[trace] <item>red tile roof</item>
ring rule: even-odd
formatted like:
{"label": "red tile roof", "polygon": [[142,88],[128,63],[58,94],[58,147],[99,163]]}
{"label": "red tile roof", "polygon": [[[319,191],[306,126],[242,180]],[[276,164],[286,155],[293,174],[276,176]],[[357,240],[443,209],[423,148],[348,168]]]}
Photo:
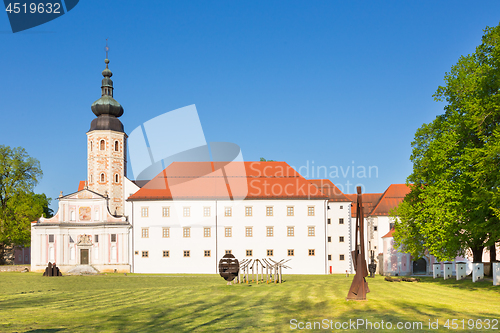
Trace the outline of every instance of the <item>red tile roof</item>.
{"label": "red tile roof", "polygon": [[[369,216],[378,202],[379,202],[382,195],[382,193],[365,193],[363,194],[362,195],[362,200],[364,211],[364,213],[365,217]],[[351,199],[352,202],[351,217],[356,218],[356,214],[357,194],[346,194],[347,197]]]}
{"label": "red tile roof", "polygon": [[85,181],[81,181],[79,182],[78,191],[79,191],[83,190],[85,186]]}
{"label": "red tile roof", "polygon": [[[362,194],[363,203],[365,216],[388,216],[391,209],[398,206],[399,204],[410,191],[410,188],[405,184],[391,184],[384,193],[366,193]],[[354,208],[357,201],[357,194],[346,194],[346,196],[352,199]],[[351,216],[356,218],[356,209],[351,209]]]}
{"label": "red tile roof", "polygon": [[390,211],[391,210],[399,205],[399,203],[403,201],[404,197],[410,192],[410,188],[405,184],[391,184],[388,188],[384,193],[381,199],[371,213],[371,215],[376,216],[388,216]]}
{"label": "red tile roof", "polygon": [[345,195],[328,179],[315,179],[313,180],[309,180],[313,185],[320,189],[323,193],[329,197],[329,201],[336,202],[349,202],[352,200]]}
{"label": "red tile roof", "polygon": [[393,236],[393,234],[395,230],[394,228],[390,230],[386,235],[382,236],[382,238],[394,237]]}
{"label": "red tile roof", "polygon": [[174,162],[165,169],[127,200],[160,200],[189,199],[312,199],[329,199],[320,190],[305,179],[285,162]]}

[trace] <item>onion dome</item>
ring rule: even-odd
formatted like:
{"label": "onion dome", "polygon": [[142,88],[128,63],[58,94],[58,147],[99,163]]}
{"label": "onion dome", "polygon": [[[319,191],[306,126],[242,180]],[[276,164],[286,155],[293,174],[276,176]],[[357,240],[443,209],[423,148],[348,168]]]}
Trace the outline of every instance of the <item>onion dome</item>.
{"label": "onion dome", "polygon": [[101,86],[102,94],[100,98],[91,105],[92,112],[98,117],[92,121],[90,131],[97,130],[110,130],[124,132],[124,128],[118,117],[122,116],[124,112],[123,108],[113,97],[113,81],[111,80],[112,72],[108,69],[109,60],[105,58],[106,67],[102,72],[103,77]]}
{"label": "onion dome", "polygon": [[122,106],[113,98],[113,81],[111,80],[112,72],[108,69],[109,60],[105,58],[106,67],[102,73],[104,77],[102,80],[102,87],[101,85],[102,94],[101,98],[94,102],[91,107],[92,110],[96,116],[107,115],[118,117],[122,116],[124,111]]}

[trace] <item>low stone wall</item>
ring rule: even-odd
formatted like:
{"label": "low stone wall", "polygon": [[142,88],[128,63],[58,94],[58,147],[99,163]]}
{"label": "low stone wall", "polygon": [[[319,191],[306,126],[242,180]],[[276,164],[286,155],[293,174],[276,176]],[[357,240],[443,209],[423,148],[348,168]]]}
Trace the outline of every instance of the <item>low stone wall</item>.
{"label": "low stone wall", "polygon": [[28,265],[0,265],[0,272],[17,272],[26,271],[24,270],[30,271],[30,266]]}

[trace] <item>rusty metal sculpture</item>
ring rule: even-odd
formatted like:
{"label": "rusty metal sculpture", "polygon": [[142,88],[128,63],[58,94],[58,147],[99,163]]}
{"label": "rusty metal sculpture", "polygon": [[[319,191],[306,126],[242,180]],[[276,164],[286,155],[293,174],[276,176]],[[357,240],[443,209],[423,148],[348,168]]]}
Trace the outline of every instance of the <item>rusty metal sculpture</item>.
{"label": "rusty metal sculpture", "polygon": [[[365,257],[364,230],[364,218],[362,200],[361,189],[358,185],[357,190],[356,224],[355,239],[355,249],[351,253],[356,273],[354,277],[346,299],[347,300],[366,300],[366,295],[369,291],[368,285],[365,278],[368,274],[367,266]],[[357,238],[359,233],[359,239]]]}
{"label": "rusty metal sculpture", "polygon": [[219,262],[219,272],[220,276],[224,278],[226,281],[230,282],[234,280],[238,275],[239,271],[239,263],[237,259],[231,254],[225,254],[221,259]]}

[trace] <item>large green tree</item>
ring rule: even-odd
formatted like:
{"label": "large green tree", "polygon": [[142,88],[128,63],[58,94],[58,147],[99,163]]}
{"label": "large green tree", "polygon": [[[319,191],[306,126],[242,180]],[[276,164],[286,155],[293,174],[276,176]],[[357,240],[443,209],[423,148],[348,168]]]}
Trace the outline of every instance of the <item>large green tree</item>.
{"label": "large green tree", "polygon": [[30,222],[36,219],[44,214],[51,215],[51,211],[48,206],[51,201],[43,194],[36,194],[32,192],[42,175],[39,161],[29,156],[23,148],[19,147],[11,149],[9,146],[0,145],[0,264],[4,263],[5,254],[6,248],[10,248],[13,246],[25,246],[30,244]]}
{"label": "large green tree", "polygon": [[449,260],[469,249],[473,252],[474,262],[480,262],[484,247],[494,247],[494,243],[500,240],[500,36],[500,26],[485,28],[481,43],[472,54],[460,57],[458,61],[445,76],[446,85],[438,87],[434,96],[436,100],[446,102],[445,112],[429,124],[425,124],[417,130],[412,146],[413,173],[406,179],[412,190],[393,213],[393,217],[398,216],[394,237],[397,244],[416,257],[422,257],[426,250],[440,260]]}

